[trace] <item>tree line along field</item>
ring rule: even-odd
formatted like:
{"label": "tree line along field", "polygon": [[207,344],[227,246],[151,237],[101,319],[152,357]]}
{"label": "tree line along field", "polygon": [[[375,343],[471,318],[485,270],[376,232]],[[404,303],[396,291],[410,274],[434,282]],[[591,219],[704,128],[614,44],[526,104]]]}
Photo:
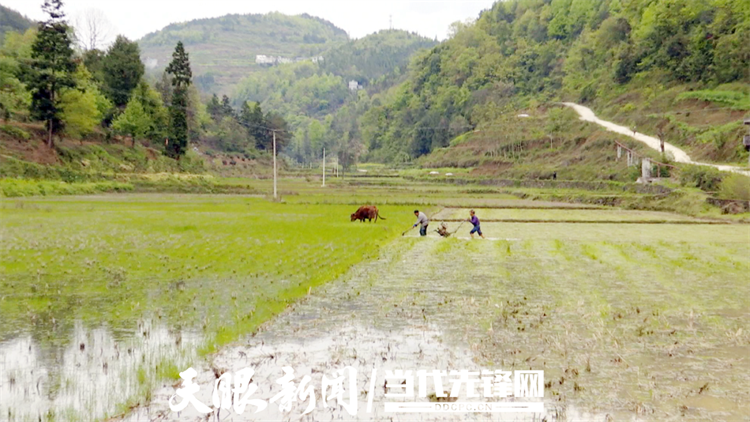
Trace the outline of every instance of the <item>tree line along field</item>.
{"label": "tree line along field", "polygon": [[[1,410],[19,420],[25,420],[23,385],[38,381],[24,378],[22,368],[32,365],[47,369],[41,388],[60,394],[54,406],[38,397],[42,420],[58,418],[86,420],[130,412],[131,407],[148,406],[153,392],[189,364],[212,360],[213,353],[258,331],[293,304],[327,284],[349,283],[362,265],[376,265],[391,251],[398,259],[378,269],[366,285],[348,293],[347,301],[367,300],[368,290],[386,282],[402,290],[399,302],[415,302],[408,312],[392,314],[386,301],[373,319],[418,319],[417,306],[438,313],[435,293],[422,293],[441,286],[441,335],[447,345],[470,344],[474,362],[523,365],[527,357],[550,373],[549,401],[661,420],[686,405],[685,415],[699,421],[721,397],[732,415],[744,413],[743,381],[730,373],[728,364],[740,371],[748,351],[747,276],[750,233],[746,224],[705,225],[707,221],[670,214],[592,208],[576,211],[575,205],[522,201],[506,194],[471,194],[456,187],[406,184],[364,186],[340,184],[322,190],[319,184],[297,180],[280,184],[295,190],[279,204],[260,197],[225,195],[134,194],[2,199],[0,299],[3,324],[0,345],[6,358],[0,371],[15,382],[4,386],[10,404]],[[487,240],[467,243],[468,224],[452,239],[443,239],[431,232],[427,239],[399,235],[413,223],[413,208],[420,208],[438,220],[464,218],[468,208],[445,208],[445,204],[504,208],[477,208]],[[363,203],[375,203],[387,219],[376,224],[349,222],[349,214]],[[85,386],[93,375],[117,385],[105,396]],[[530,216],[549,223],[491,222]],[[684,375],[685,365],[707,376]],[[562,223],[580,218],[602,223]],[[18,355],[34,362],[7,360]],[[707,382],[710,393],[696,393]],[[70,369],[77,361],[84,369]]]}

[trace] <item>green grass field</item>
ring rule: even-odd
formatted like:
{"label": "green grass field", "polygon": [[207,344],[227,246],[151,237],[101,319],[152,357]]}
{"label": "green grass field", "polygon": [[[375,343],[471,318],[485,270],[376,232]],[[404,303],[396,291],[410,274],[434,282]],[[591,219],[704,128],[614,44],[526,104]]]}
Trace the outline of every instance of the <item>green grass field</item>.
{"label": "green grass field", "polygon": [[[376,257],[381,247],[401,232],[412,219],[406,207],[380,207],[393,216],[376,224],[351,223],[349,216],[356,206],[273,203],[259,198],[232,196],[125,195],[124,196],[60,197],[2,201],[0,296],[2,300],[0,343],[30,332],[43,347],[63,349],[70,343],[78,324],[90,330],[103,325],[112,330],[127,332],[146,321],[178,331],[184,328],[200,338],[182,358],[209,353],[251,331],[314,288],[337,277],[359,262]],[[142,370],[145,374],[123,391],[144,397],[147,389],[163,374],[156,365],[173,364],[153,359],[151,368],[138,365],[130,371]],[[71,380],[57,379],[57,389]]]}
{"label": "green grass field", "polygon": [[[42,312],[61,321],[77,318],[94,323],[105,322],[113,327],[131,323],[145,313],[158,315],[166,321],[188,326],[203,323],[207,332],[219,331],[215,342],[220,345],[253,328],[271,312],[276,312],[314,287],[334,278],[362,260],[377,256],[379,248],[398,234],[411,218],[406,207],[388,207],[381,210],[394,216],[377,224],[357,224],[349,221],[349,214],[357,208],[345,205],[278,204],[261,199],[226,196],[187,196],[133,195],[128,196],[72,197],[3,202],[3,253],[1,294],[16,299],[4,307],[3,337],[26,325],[26,312]],[[186,307],[195,307],[194,312],[182,312]]]}
{"label": "green grass field", "polygon": [[[14,198],[1,199],[0,334],[0,375],[10,381],[0,384],[0,392],[11,400],[0,403],[0,413],[12,420],[93,420],[123,413],[150,402],[152,392],[186,367],[267,327],[274,317],[323,285],[348,283],[360,267],[378,264],[390,250],[401,251],[398,262],[375,268],[370,286],[376,290],[383,279],[395,295],[405,274],[409,274],[398,300],[443,315],[451,315],[443,330],[446,342],[469,341],[477,364],[504,364],[528,358],[550,373],[549,402],[560,400],[587,409],[637,415],[653,421],[686,405],[686,416],[700,421],[721,396],[729,400],[731,416],[746,411],[748,384],[728,369],[748,370],[741,357],[750,352],[749,282],[750,225],[669,224],[702,221],[674,214],[592,208],[576,210],[569,204],[524,201],[498,191],[405,182],[379,184],[373,177],[368,185],[335,180],[324,190],[317,180],[281,180],[282,203],[259,196],[151,194]],[[483,205],[502,209],[478,208],[480,219],[594,220],[602,223],[482,223],[488,242],[439,238],[432,230],[427,239],[415,239],[416,231],[400,236],[414,220],[412,210],[417,207],[438,218],[463,218],[468,208]],[[349,222],[349,214],[363,203],[376,203],[387,220],[374,223]],[[438,313],[433,300],[417,292],[438,289],[447,301]],[[267,192],[271,182],[238,180],[224,182],[249,185],[258,192]],[[35,396],[31,413],[25,391],[39,383],[46,394]],[[689,384],[679,381],[689,367],[708,376],[691,375]],[[573,367],[578,373],[571,383],[559,382]],[[28,374],[29,368],[44,372],[43,382]],[[711,386],[710,394],[695,395],[704,382]],[[359,289],[348,296],[353,302],[363,292]],[[456,237],[468,237],[468,223]],[[382,303],[386,317],[392,306]]]}

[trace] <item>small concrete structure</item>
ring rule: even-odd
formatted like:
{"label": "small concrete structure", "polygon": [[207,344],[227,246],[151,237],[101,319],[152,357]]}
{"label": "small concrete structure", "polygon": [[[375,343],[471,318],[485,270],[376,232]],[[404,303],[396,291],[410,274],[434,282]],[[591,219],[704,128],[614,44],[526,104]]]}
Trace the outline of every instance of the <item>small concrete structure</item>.
{"label": "small concrete structure", "polygon": [[628,149],[627,154],[627,166],[629,167],[633,166],[637,166],[637,159],[635,155],[630,151]]}
{"label": "small concrete structure", "polygon": [[643,158],[641,165],[641,169],[642,173],[641,177],[644,181],[648,181],[651,177],[651,162],[649,158]]}

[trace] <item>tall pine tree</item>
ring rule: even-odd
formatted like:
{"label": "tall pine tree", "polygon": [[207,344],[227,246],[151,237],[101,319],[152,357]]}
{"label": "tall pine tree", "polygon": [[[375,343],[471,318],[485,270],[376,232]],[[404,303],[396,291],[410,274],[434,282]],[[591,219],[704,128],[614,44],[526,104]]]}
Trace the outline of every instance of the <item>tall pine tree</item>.
{"label": "tall pine tree", "polygon": [[260,105],[258,102],[245,102],[242,106],[239,118],[241,124],[247,128],[248,133],[255,141],[255,147],[261,149],[266,149],[272,139],[270,134],[265,127],[266,122]]}
{"label": "tall pine tree", "polygon": [[215,122],[219,122],[221,119],[221,104],[216,94],[214,93],[211,99],[207,104],[206,109],[207,112]]}
{"label": "tall pine tree", "polygon": [[190,66],[188,55],[184,49],[183,43],[179,41],[176,46],[171,63],[167,67],[166,72],[172,75],[172,82],[173,90],[171,98],[170,113],[170,138],[167,145],[167,154],[172,157],[178,159],[187,152],[188,144],[188,121],[187,117],[188,99],[188,88],[191,83],[192,73]]}
{"label": "tall pine tree", "polygon": [[232,107],[229,99],[227,95],[223,95],[221,103],[221,113],[223,117],[235,117],[234,109]]}
{"label": "tall pine tree", "polygon": [[32,65],[25,69],[26,82],[32,95],[30,110],[33,117],[45,121],[47,132],[47,143],[50,147],[54,146],[53,135],[62,129],[63,124],[61,119],[62,111],[60,105],[60,93],[63,88],[76,86],[72,75],[76,69],[76,65],[73,59],[71,32],[62,9],[63,5],[62,0],[45,0],[42,9],[48,16],[47,20],[39,23],[39,30],[36,38],[32,46]]}

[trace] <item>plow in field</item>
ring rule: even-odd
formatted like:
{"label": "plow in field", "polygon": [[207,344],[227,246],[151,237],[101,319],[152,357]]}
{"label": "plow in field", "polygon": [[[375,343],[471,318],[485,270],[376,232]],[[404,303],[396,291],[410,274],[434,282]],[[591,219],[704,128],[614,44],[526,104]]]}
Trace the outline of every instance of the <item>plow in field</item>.
{"label": "plow in field", "polygon": [[439,228],[435,230],[441,237],[445,237],[445,238],[449,237],[457,232],[464,223],[465,222],[461,222],[457,228],[452,232],[449,231],[447,226],[444,222],[440,224]]}

